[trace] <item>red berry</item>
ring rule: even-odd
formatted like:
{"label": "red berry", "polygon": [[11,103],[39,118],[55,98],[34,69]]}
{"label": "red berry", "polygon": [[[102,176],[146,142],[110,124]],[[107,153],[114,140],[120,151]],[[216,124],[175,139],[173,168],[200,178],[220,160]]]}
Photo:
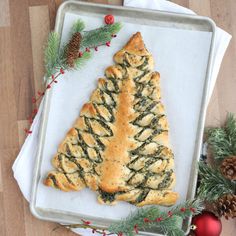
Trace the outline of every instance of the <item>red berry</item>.
{"label": "red berry", "polygon": [[52,79],[56,78],[53,76],[55,75],[50,76],[52,77]]}
{"label": "red berry", "polygon": [[186,210],[184,207],[180,209],[181,212],[185,212]]}
{"label": "red berry", "polygon": [[196,209],[191,207],[190,210],[191,212],[195,213],[196,211]]}
{"label": "red berry", "polygon": [[81,52],[79,52],[78,56],[81,57],[83,56],[83,53]]}
{"label": "red berry", "polygon": [[54,83],[58,83],[58,81],[56,80],[54,80]]}
{"label": "red berry", "polygon": [[65,73],[63,69],[61,67],[60,72],[62,74],[64,74]]}
{"label": "red berry", "polygon": [[86,48],[86,52],[90,52],[90,49],[88,48]]}
{"label": "red berry", "polygon": [[163,219],[164,218],[160,217],[156,219],[157,222],[161,222]]}
{"label": "red berry", "polygon": [[137,235],[138,233],[138,225],[137,224],[134,226],[134,230]]}
{"label": "red berry", "polygon": [[32,103],[36,103],[37,99],[36,101],[36,98],[33,97],[32,99]]}
{"label": "red berry", "polygon": [[108,15],[106,15],[104,19],[105,23],[108,24],[113,24],[114,22],[114,16],[110,14]]}
{"label": "red berry", "polygon": [[30,134],[32,133],[32,131],[27,129],[24,129],[25,133]]}
{"label": "red berry", "polygon": [[40,97],[42,94],[39,90],[37,93]]}
{"label": "red berry", "polygon": [[50,89],[51,87],[51,85],[49,83],[47,86],[47,89]]}
{"label": "red berry", "polygon": [[107,43],[106,41],[106,46],[110,47],[110,41],[108,41]]}
{"label": "red berry", "polygon": [[151,221],[147,218],[144,218],[144,222],[147,223]]}
{"label": "red berry", "polygon": [[114,34],[110,35],[114,38],[118,36]]}
{"label": "red berry", "polygon": [[33,120],[32,121],[32,117],[29,117],[28,120],[30,124],[31,124]]}
{"label": "red berry", "polygon": [[96,50],[94,51],[98,51],[98,47],[93,48]]}
{"label": "red berry", "polygon": [[82,222],[86,225],[90,225],[92,223],[89,221],[82,220]]}
{"label": "red berry", "polygon": [[170,216],[171,218],[173,214],[170,210],[168,213],[169,218]]}

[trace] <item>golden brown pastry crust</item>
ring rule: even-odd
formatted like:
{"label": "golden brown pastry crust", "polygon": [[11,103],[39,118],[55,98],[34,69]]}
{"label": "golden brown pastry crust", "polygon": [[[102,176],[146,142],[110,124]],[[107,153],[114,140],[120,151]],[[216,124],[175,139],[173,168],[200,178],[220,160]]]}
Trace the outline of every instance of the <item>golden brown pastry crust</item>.
{"label": "golden brown pastry crust", "polygon": [[163,106],[161,102],[160,85],[160,76],[158,72],[153,72],[153,61],[152,57],[145,47],[140,32],[133,35],[125,47],[114,55],[114,59],[117,65],[108,67],[105,72],[106,78],[98,79],[98,86],[91,95],[90,101],[83,106],[73,128],[67,134],[63,142],[59,145],[58,152],[51,162],[57,170],[49,173],[45,181],[46,185],[58,188],[64,191],[79,190],[87,186],[98,193],[98,202],[103,203],[113,204],[117,201],[127,201],[138,206],[142,206],[150,204],[167,205],[173,205],[178,198],[178,194],[171,191],[175,183],[173,154],[170,148],[168,135],[169,129]]}

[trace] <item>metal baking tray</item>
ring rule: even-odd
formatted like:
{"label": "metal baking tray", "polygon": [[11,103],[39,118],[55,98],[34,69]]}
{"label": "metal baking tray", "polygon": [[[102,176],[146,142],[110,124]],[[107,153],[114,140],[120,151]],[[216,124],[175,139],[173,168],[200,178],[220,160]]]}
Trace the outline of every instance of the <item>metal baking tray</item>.
{"label": "metal baking tray", "polygon": [[[201,107],[200,116],[198,122],[198,128],[195,146],[194,156],[192,165],[191,176],[189,183],[187,195],[187,199],[193,199],[195,195],[197,179],[197,163],[199,159],[201,150],[201,143],[203,134],[207,105],[207,95],[209,90],[210,78],[212,67],[212,53],[214,48],[215,32],[216,27],[214,23],[211,19],[205,17],[183,14],[179,14],[160,11],[156,11],[133,8],[88,3],[77,1],[66,1],[60,5],[57,13],[55,27],[55,31],[61,34],[65,15],[68,11],[77,14],[82,11],[85,14],[99,14],[103,16],[107,14],[112,14],[121,18],[129,18],[133,21],[142,21],[144,20],[152,22],[152,24],[164,27],[170,26],[176,28],[187,29],[210,32],[212,33],[211,42],[205,77],[205,84],[202,98],[201,98]],[[40,130],[40,138],[35,165],[30,206],[31,211],[34,216],[40,219],[68,224],[78,223],[79,219],[85,218],[86,219],[92,221],[94,226],[105,227],[109,226],[109,224],[113,222],[112,220],[85,216],[67,211],[62,211],[36,207],[36,201],[37,191],[40,178],[40,169],[42,161],[42,154],[45,142],[46,131],[50,109],[51,91],[49,90],[44,99],[44,107]],[[183,223],[183,230],[188,233],[191,220],[190,218]],[[139,235],[148,235],[153,236],[159,233],[154,230],[151,232],[140,232]]]}

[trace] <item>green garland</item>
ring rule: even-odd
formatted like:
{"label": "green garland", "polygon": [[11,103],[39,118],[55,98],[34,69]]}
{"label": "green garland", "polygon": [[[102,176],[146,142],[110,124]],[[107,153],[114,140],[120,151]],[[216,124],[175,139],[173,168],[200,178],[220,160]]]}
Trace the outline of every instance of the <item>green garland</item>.
{"label": "green garland", "polygon": [[193,215],[199,214],[203,209],[202,201],[197,200],[192,201],[187,201],[172,208],[167,211],[162,211],[156,206],[152,206],[144,208],[141,208],[137,210],[125,219],[117,223],[112,224],[108,229],[108,231],[118,234],[121,232],[125,235],[129,236],[133,236],[140,230],[155,229],[156,232],[162,233],[169,236],[180,236],[184,235],[184,231],[181,228],[183,219],[184,219]]}
{"label": "green garland", "polygon": [[[213,155],[214,161],[212,165],[202,162],[199,163],[199,170],[200,184],[197,192],[199,198],[206,201],[217,208],[219,199],[226,196],[236,196],[236,181],[232,179],[226,178],[222,173],[221,166],[225,158],[229,159],[236,155],[236,119],[233,114],[229,113],[227,117],[225,125],[221,127],[210,128],[206,130],[206,140]],[[227,217],[234,214],[227,214],[227,206],[223,210]],[[214,209],[215,213],[218,214],[218,209]],[[230,202],[226,203],[224,204],[235,204]]]}
{"label": "green garland", "polygon": [[99,46],[104,45],[109,42],[110,42],[114,35],[119,32],[122,26],[119,22],[110,25],[106,25],[96,29],[88,31],[84,31],[85,25],[83,21],[77,20],[72,27],[70,34],[71,38],[75,33],[80,32],[82,36],[82,41],[79,49],[83,51],[83,55],[76,60],[73,67],[69,67],[71,66],[66,63],[66,53],[67,44],[60,46],[60,42],[61,40],[59,34],[55,32],[50,32],[48,39],[44,52],[44,59],[45,65],[46,77],[50,77],[61,69],[66,70],[70,70],[79,69],[91,56],[90,50],[85,51],[88,49],[95,48]]}
{"label": "green garland", "polygon": [[207,137],[207,141],[213,153],[213,155],[215,159],[220,161],[226,157],[233,155],[236,155],[236,120],[233,114],[229,113],[227,117],[226,123],[224,127],[209,128],[206,132]]}
{"label": "green garland", "polygon": [[235,181],[231,181],[227,179],[225,179],[217,169],[214,169],[204,163],[200,162],[199,165],[199,174],[201,178],[200,181],[200,185],[198,189],[198,196],[202,199],[209,201],[214,201],[218,199],[220,197],[225,194],[234,194],[236,191],[236,185]]}
{"label": "green garland", "polygon": [[133,212],[128,217],[110,225],[107,229],[99,227],[92,226],[91,222],[83,220],[81,224],[67,225],[66,228],[82,228],[91,229],[94,234],[95,232],[104,236],[110,235],[127,236],[133,236],[144,230],[150,230],[170,236],[183,236],[186,234],[182,229],[182,224],[183,220],[189,217],[199,214],[203,210],[203,206],[202,201],[198,200],[194,200],[190,201],[187,201],[174,207],[170,208],[166,211],[162,211],[158,206],[152,206],[140,208]]}

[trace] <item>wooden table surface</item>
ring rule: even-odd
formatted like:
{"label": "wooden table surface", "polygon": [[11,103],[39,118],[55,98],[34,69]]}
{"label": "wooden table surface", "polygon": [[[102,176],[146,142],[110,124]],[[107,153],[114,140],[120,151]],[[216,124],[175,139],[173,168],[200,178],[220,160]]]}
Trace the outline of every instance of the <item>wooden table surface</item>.
{"label": "wooden table surface", "polygon": [[[0,220],[0,236],[21,236],[25,235],[30,236],[61,235],[76,235],[65,229],[61,228],[53,230],[58,224],[38,220],[31,215],[28,204],[22,195],[13,177],[12,171],[11,167],[17,155],[24,140],[25,136],[23,128],[27,126],[27,119],[32,111],[32,106],[31,99],[42,86],[41,80],[44,73],[43,64],[43,45],[47,37],[49,30],[53,29],[56,11],[61,1],[57,0],[0,0],[0,109]],[[216,23],[219,26],[234,36],[227,51],[222,64],[215,89],[208,108],[206,126],[213,125],[218,125],[224,121],[226,116],[227,111],[236,113],[236,33],[236,0],[172,0],[174,2],[191,9],[199,14],[211,17]],[[222,219],[223,225],[222,236],[231,236],[235,235],[236,229],[236,220],[231,220],[227,221]],[[123,0],[91,0],[91,2],[96,2],[121,5]]]}

